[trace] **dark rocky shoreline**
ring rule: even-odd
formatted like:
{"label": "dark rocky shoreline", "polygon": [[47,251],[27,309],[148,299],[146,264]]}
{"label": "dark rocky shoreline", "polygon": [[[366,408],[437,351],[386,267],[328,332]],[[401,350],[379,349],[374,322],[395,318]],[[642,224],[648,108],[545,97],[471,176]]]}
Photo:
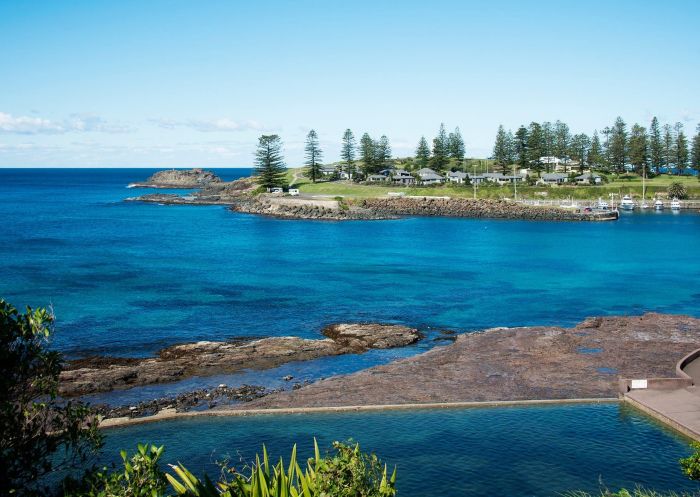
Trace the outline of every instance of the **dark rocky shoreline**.
{"label": "dark rocky shoreline", "polygon": [[153,415],[164,409],[173,409],[177,412],[183,412],[199,408],[212,409],[216,407],[229,406],[244,402],[248,402],[274,392],[263,387],[252,385],[245,385],[235,388],[220,384],[217,388],[205,388],[191,391],[172,397],[163,397],[130,405],[114,406],[103,404],[93,405],[95,411],[106,419],[124,417],[134,418]]}
{"label": "dark rocky shoreline", "polygon": [[371,349],[381,349],[405,346],[418,341],[422,336],[417,329],[396,325],[358,323],[354,324],[334,324],[322,329],[325,339],[306,339],[295,337],[275,337],[224,342],[214,342],[206,341],[172,346],[161,350],[156,358],[126,358],[99,356],[89,357],[68,362],[60,377],[59,394],[64,397],[71,397],[153,384],[173,382],[193,376],[208,376],[233,373],[247,369],[268,369],[293,361],[301,361],[336,355],[365,352]]}

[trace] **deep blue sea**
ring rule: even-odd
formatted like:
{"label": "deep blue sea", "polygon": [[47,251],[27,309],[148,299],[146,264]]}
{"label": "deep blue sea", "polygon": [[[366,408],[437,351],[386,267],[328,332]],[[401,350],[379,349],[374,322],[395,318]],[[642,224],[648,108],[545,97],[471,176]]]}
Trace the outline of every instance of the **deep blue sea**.
{"label": "deep blue sea", "polygon": [[[124,198],[149,192],[125,188],[128,183],[145,179],[154,169],[0,169],[0,296],[17,305],[53,306],[58,321],[54,345],[71,358],[93,354],[147,356],[169,344],[206,339],[293,335],[318,339],[322,326],[337,321],[383,321],[417,326],[434,338],[444,329],[466,332],[494,326],[539,325],[572,325],[590,315],[631,314],[653,311],[700,315],[700,256],[700,216],[696,213],[625,213],[617,223],[571,223],[422,218],[367,222],[323,222],[278,220],[234,213],[223,207],[165,206],[124,202]],[[315,417],[192,420],[113,431],[108,443],[125,447],[139,440],[166,443],[171,457],[191,461],[195,469],[205,467],[210,450],[251,453],[264,440],[276,454],[286,455],[292,440],[308,446],[314,433],[324,442],[353,436],[400,468],[402,495],[420,495],[426,480],[456,494],[501,489],[513,495],[553,494],[545,489],[595,488],[599,474],[608,485],[645,483],[667,488],[689,488],[677,471],[675,459],[685,454],[685,443],[639,416],[615,406],[331,415]],[[206,378],[103,395],[90,400],[124,403],[222,381],[280,386],[285,373],[304,380],[344,373],[422,351],[435,343],[429,339],[413,347],[287,365],[267,372],[248,371],[231,378]],[[250,174],[250,170],[216,170],[226,180]]]}

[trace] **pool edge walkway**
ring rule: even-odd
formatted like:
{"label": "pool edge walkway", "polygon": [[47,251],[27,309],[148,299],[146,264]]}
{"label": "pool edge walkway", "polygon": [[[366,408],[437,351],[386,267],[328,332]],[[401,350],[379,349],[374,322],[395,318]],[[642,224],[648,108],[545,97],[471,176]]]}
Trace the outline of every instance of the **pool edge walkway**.
{"label": "pool edge walkway", "polygon": [[387,411],[433,409],[478,408],[541,405],[591,404],[604,403],[619,403],[621,398],[606,397],[602,398],[545,399],[489,401],[476,401],[433,403],[392,404],[341,406],[315,407],[299,407],[264,409],[210,409],[203,411],[190,411],[178,412],[174,409],[164,409],[154,415],[135,418],[122,417],[100,420],[99,427],[104,429],[122,427],[146,423],[204,416],[225,417],[223,416],[238,417],[264,415],[283,415],[321,413]]}
{"label": "pool edge walkway", "polygon": [[676,378],[620,379],[619,386],[620,396],[622,400],[682,434],[696,441],[700,441],[700,387],[695,385],[700,379],[700,349],[696,349],[681,359],[676,365]]}
{"label": "pool edge walkway", "polygon": [[629,392],[621,397],[624,401],[680,433],[696,441],[700,441],[700,393],[693,390],[697,387],[688,387],[694,391],[686,389],[663,391],[646,390]]}

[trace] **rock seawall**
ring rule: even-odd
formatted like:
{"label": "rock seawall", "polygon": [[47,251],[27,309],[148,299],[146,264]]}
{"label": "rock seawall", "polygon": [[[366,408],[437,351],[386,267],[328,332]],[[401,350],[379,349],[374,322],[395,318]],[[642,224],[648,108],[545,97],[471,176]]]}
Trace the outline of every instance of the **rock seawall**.
{"label": "rock seawall", "polygon": [[587,221],[609,219],[610,213],[604,215],[546,206],[532,206],[504,200],[421,197],[411,197],[407,198],[373,198],[362,201],[361,206],[379,215],[404,216],[431,216],[477,218],[543,220],[570,221]]}

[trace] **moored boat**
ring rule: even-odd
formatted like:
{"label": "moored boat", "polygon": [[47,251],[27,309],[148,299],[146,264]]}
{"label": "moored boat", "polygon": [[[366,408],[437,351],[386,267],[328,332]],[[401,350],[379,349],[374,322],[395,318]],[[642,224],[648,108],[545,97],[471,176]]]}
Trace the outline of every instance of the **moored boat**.
{"label": "moored boat", "polygon": [[654,203],[654,209],[658,211],[660,211],[664,209],[664,202],[659,199],[657,199]]}
{"label": "moored boat", "polygon": [[632,210],[635,208],[636,204],[629,195],[624,195],[620,203],[620,208],[624,210]]}
{"label": "moored boat", "polygon": [[672,202],[671,203],[671,210],[679,210],[681,209],[681,205],[679,200],[677,199],[679,198],[673,198]]}

